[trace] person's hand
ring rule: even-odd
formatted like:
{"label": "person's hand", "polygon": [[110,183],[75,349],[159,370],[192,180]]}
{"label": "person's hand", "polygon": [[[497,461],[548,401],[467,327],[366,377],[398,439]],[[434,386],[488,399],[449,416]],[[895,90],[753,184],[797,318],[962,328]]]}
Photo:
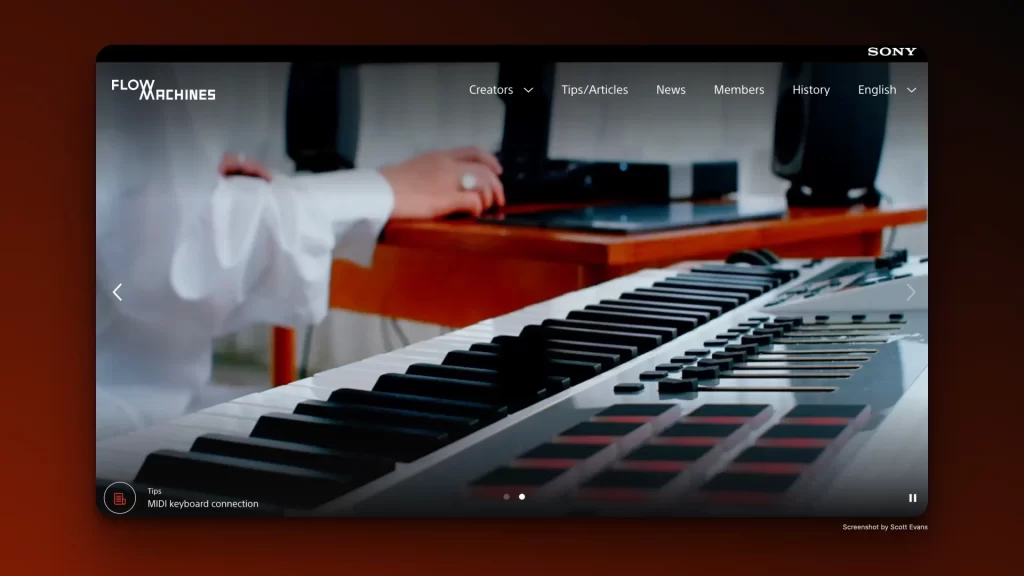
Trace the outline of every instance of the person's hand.
{"label": "person's hand", "polygon": [[261,178],[267,181],[271,181],[271,174],[268,169],[258,162],[245,158],[243,154],[230,153],[226,153],[223,157],[218,167],[219,172],[223,177],[234,176],[245,176]]}
{"label": "person's hand", "polygon": [[[499,178],[502,169],[496,157],[475,146],[427,153],[379,170],[393,188],[395,200],[392,219],[430,219],[457,213],[466,213],[478,216],[493,206],[503,207],[505,203],[504,189]],[[463,188],[464,180],[474,181],[475,185],[469,190]]]}

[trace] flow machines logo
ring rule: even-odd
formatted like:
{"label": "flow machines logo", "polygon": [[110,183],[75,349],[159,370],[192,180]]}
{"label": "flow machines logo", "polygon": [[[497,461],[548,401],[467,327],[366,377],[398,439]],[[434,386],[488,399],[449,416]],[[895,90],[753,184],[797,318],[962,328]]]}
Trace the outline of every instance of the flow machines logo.
{"label": "flow machines logo", "polygon": [[130,91],[139,93],[139,100],[158,100],[169,101],[184,100],[191,101],[195,100],[208,101],[216,100],[215,89],[155,89],[155,80],[123,79],[113,79],[111,83],[111,91]]}

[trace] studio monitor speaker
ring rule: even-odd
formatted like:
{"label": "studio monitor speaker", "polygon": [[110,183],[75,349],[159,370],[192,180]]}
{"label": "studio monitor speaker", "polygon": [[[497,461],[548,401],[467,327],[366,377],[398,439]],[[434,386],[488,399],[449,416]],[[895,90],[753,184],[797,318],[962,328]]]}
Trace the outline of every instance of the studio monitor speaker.
{"label": "studio monitor speaker", "polygon": [[[782,67],[774,133],[773,172],[792,183],[786,197],[790,206],[846,207],[859,204],[878,206],[881,196],[875,186],[885,133],[888,103],[889,74],[888,63],[785,63]],[[873,97],[870,89],[879,94]]]}
{"label": "studio monitor speaker", "polygon": [[297,171],[322,172],[353,168],[355,164],[359,132],[360,108],[360,91],[357,66],[326,63],[294,63],[291,67],[288,86],[286,112],[286,152],[294,162]]}

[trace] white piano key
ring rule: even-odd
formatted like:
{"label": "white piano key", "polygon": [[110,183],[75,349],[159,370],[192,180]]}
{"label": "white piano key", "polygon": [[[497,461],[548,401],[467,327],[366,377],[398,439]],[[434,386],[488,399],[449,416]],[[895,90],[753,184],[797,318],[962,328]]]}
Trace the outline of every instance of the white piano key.
{"label": "white piano key", "polygon": [[320,387],[314,386],[304,381],[297,382],[276,387],[263,393],[283,396],[289,396],[297,398],[296,403],[304,399],[323,400],[327,400],[330,394],[333,389],[327,389]]}
{"label": "white piano key", "polygon": [[[210,414],[193,413],[177,420],[173,423],[185,427],[197,427],[209,431],[216,431],[221,433],[248,436],[257,422],[257,417],[240,417]],[[273,413],[276,410],[268,410]]]}
{"label": "white piano key", "polygon": [[291,410],[298,401],[297,397],[293,394],[273,393],[278,388],[274,388],[268,391],[250,394],[233,400],[230,404],[240,404],[269,407],[284,410]]}
{"label": "white piano key", "polygon": [[282,406],[272,406],[233,402],[216,405],[199,411],[195,414],[204,415],[223,416],[237,418],[255,419],[269,412],[281,411]]}

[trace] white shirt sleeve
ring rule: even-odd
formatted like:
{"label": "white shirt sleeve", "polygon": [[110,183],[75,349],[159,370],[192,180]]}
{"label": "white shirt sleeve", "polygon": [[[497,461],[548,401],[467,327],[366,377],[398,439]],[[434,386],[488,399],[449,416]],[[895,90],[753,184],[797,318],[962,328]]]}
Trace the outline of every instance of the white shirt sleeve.
{"label": "white shirt sleeve", "polygon": [[298,326],[319,323],[327,313],[332,260],[336,255],[362,265],[370,265],[378,237],[389,217],[393,206],[393,196],[387,181],[376,171],[355,170],[302,176],[275,175],[270,183],[256,178],[236,177],[222,179],[204,208],[191,218],[174,249],[169,278],[173,296],[207,310],[203,312],[221,320],[216,335],[234,332],[247,324],[258,323]]}
{"label": "white shirt sleeve", "polygon": [[[310,175],[293,175],[284,152],[284,95],[287,66],[262,64],[191,64],[187,65],[97,64],[96,165],[96,340],[97,438],[180,416],[211,376],[213,339],[254,323],[302,326],[321,321],[327,312],[332,260],[339,256],[367,266],[371,260],[378,237],[393,209],[393,191],[379,172],[358,170]],[[146,79],[160,88],[216,89],[215,101],[140,101],[138,92],[115,90],[117,80]],[[217,167],[224,152],[240,153],[265,163],[275,174],[270,182],[253,177],[220,177]],[[116,299],[110,292],[120,285]]]}

